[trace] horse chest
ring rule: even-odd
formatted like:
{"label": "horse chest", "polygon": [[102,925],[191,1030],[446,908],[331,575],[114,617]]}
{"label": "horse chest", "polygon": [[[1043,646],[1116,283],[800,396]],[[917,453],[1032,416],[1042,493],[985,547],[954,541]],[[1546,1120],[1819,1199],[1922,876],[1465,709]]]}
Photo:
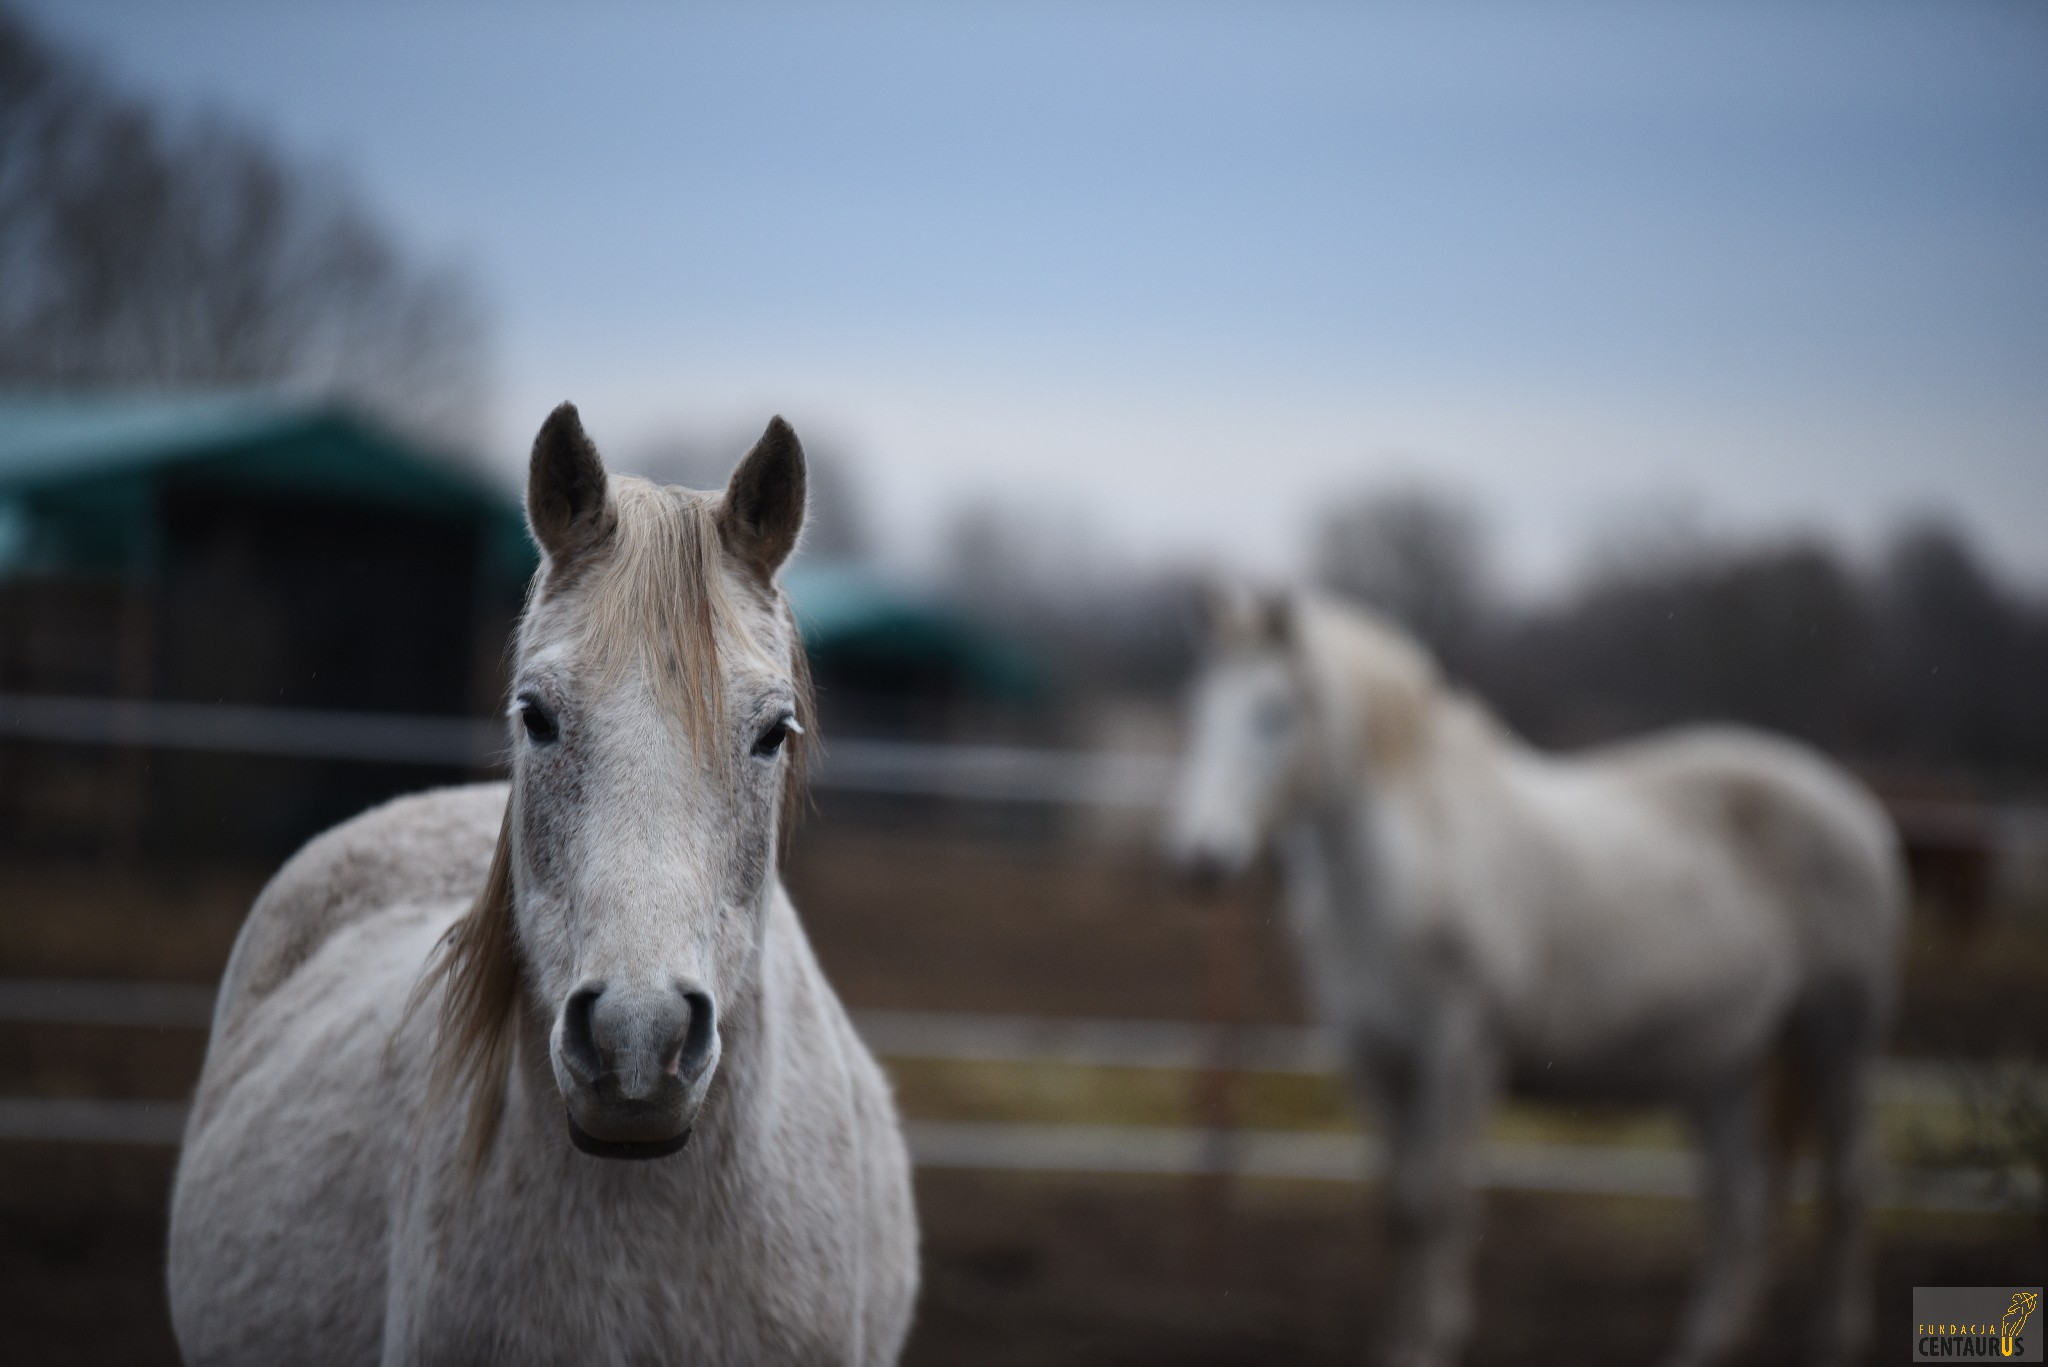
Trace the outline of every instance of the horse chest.
{"label": "horse chest", "polygon": [[1421,915],[1424,892],[1400,834],[1384,817],[1362,810],[1328,814],[1293,831],[1285,847],[1283,864],[1289,925],[1303,985],[1318,1018],[1351,1034],[1362,1033],[1393,1044],[1409,1037],[1441,985],[1447,927]]}
{"label": "horse chest", "polygon": [[421,1363],[846,1363],[860,1360],[860,1265],[851,1234],[859,1222],[838,1184],[797,1181],[732,1189],[702,1200],[551,1199],[538,1191],[480,1218],[403,1232],[395,1263],[389,1324],[402,1362]]}

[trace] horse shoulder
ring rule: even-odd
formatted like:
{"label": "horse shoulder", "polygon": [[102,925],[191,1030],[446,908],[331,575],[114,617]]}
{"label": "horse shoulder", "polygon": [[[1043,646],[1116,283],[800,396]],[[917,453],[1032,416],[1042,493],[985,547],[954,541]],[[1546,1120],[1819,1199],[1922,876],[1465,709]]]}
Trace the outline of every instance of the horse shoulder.
{"label": "horse shoulder", "polygon": [[485,878],[507,798],[507,785],[498,783],[440,789],[394,799],[320,834],[291,857],[260,892],[238,936],[222,983],[213,1021],[216,1039],[291,977],[339,930],[397,905],[457,901],[473,896]]}
{"label": "horse shoulder", "polygon": [[246,1027],[214,1040],[191,1112],[173,1189],[166,1267],[173,1318],[182,1348],[193,1360],[344,1362],[374,1357],[385,1297],[392,1182],[401,1169],[420,1069],[422,1020],[414,1019],[402,1044],[394,1036],[406,991],[452,908],[402,904],[387,918],[357,920],[330,933],[282,991],[249,1003]]}

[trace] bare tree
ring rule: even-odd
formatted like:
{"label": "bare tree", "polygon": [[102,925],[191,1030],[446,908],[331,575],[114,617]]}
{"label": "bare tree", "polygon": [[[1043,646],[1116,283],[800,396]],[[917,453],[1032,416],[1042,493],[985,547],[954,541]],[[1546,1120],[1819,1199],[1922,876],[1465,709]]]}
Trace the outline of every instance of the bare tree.
{"label": "bare tree", "polygon": [[1925,519],[1902,528],[1877,566],[1861,566],[1828,540],[1812,533],[1733,542],[1705,537],[1647,538],[1603,553],[1572,592],[1540,608],[1496,617],[1480,670],[1481,688],[1519,728],[1547,743],[1577,743],[1695,719],[1731,719],[1786,731],[1890,773],[1972,781],[2016,792],[2039,792],[2048,764],[2048,604],[1998,577],[1959,527]]}
{"label": "bare tree", "polygon": [[1472,505],[1448,493],[1422,486],[1373,493],[1336,508],[1323,522],[1315,549],[1316,576],[1327,586],[1381,610],[1416,632],[1454,673],[1469,676],[1486,622],[1490,581],[1484,526]]}
{"label": "bare tree", "polygon": [[1177,687],[1193,656],[1190,587],[1182,575],[1126,563],[1077,506],[1004,504],[986,501],[958,508],[944,537],[937,577],[942,593],[963,612],[981,619],[1044,659],[1059,686],[1082,693],[1163,694]]}
{"label": "bare tree", "polygon": [[1791,537],[1731,547],[1712,542],[1644,542],[1633,560],[1610,548],[1570,596],[1519,617],[1493,646],[1486,671],[1489,691],[1514,720],[1545,740],[1576,742],[1696,719],[1739,720],[1799,734],[1838,750],[1857,748],[1874,723],[1867,682],[1870,633],[1862,586],[1831,545],[1813,538]]}
{"label": "bare tree", "polygon": [[0,384],[69,389],[273,386],[362,404],[415,431],[449,442],[472,437],[482,397],[481,322],[474,295],[460,276],[411,264],[338,179],[289,166],[260,136],[217,116],[176,122],[113,89],[89,65],[49,44],[16,14],[0,7]]}
{"label": "bare tree", "polygon": [[1987,773],[2048,766],[2048,608],[2000,583],[1961,528],[1939,518],[1923,517],[1899,529],[1873,585],[1881,641],[1882,703],[1894,744],[1911,755],[1963,762]]}

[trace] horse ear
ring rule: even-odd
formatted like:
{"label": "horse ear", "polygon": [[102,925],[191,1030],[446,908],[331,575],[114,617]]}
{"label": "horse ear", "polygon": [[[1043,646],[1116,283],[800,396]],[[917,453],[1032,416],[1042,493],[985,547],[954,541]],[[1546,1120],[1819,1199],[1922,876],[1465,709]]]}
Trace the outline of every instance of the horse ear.
{"label": "horse ear", "polygon": [[590,552],[608,537],[616,524],[616,510],[610,498],[607,474],[595,447],[586,434],[574,404],[564,402],[551,412],[539,431],[532,448],[526,504],[528,520],[534,536],[548,557],[551,567],[558,568]]}
{"label": "horse ear", "polygon": [[795,433],[787,422],[777,415],[732,475],[717,515],[721,535],[729,551],[767,581],[795,549],[804,518],[807,494],[805,454]]}
{"label": "horse ear", "polygon": [[1230,579],[1203,580],[1198,587],[1198,601],[1212,642],[1227,650],[1254,650],[1272,647],[1287,649],[1295,643],[1297,613],[1293,595],[1284,591],[1262,592]]}
{"label": "horse ear", "polygon": [[1243,585],[1235,579],[1213,574],[1201,576],[1194,584],[1194,601],[1199,620],[1211,643],[1227,646],[1241,643],[1252,637],[1251,622],[1253,617],[1251,596]]}
{"label": "horse ear", "polygon": [[1283,649],[1290,648],[1295,642],[1298,616],[1293,595],[1280,590],[1264,598],[1257,606],[1257,628],[1260,638],[1266,643]]}

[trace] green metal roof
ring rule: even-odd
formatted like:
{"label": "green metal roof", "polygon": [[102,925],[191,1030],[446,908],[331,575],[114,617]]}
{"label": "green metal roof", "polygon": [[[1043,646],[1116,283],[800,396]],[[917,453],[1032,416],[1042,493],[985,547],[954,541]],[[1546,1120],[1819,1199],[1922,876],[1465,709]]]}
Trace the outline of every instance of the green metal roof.
{"label": "green metal roof", "polygon": [[0,395],[0,487],[35,484],[179,460],[227,445],[238,445],[271,437],[279,427],[302,419],[306,411],[275,397],[256,395],[158,396],[32,396]]}
{"label": "green metal roof", "polygon": [[863,567],[841,563],[806,563],[801,560],[785,569],[779,577],[813,659],[824,659],[836,651],[849,650],[943,664],[959,672],[989,696],[1024,702],[1041,696],[1046,685],[1042,669],[1028,654],[991,634],[966,616],[924,595],[896,586]]}
{"label": "green metal roof", "polygon": [[271,484],[351,492],[491,515],[518,512],[509,492],[344,410],[261,394],[184,396],[0,396],[0,491],[9,493],[85,478],[203,462]]}
{"label": "green metal roof", "polygon": [[37,508],[138,505],[156,479],[172,470],[252,486],[400,504],[421,511],[474,518],[488,525],[494,549],[509,572],[528,573],[536,561],[513,493],[346,410],[268,394],[0,396],[0,505]]}

